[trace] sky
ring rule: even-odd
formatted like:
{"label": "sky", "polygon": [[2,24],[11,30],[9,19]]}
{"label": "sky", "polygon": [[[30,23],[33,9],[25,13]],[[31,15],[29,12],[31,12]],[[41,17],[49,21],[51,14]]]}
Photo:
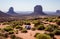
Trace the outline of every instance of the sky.
{"label": "sky", "polygon": [[34,6],[39,5],[41,5],[43,7],[43,11],[55,11],[60,9],[60,0],[0,0],[0,10],[3,11],[9,11],[7,10],[11,7],[14,7],[14,10],[17,11],[33,11],[34,10]]}

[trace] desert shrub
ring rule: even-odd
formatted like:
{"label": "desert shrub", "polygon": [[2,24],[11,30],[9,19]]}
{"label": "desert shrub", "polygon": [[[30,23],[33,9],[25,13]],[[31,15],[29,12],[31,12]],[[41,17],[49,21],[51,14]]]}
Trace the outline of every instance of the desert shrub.
{"label": "desert shrub", "polygon": [[24,23],[23,21],[20,21],[19,24],[20,25],[22,26]]}
{"label": "desert shrub", "polygon": [[10,37],[11,39],[15,39],[17,37],[15,35],[11,35]]}
{"label": "desert shrub", "polygon": [[57,39],[54,37],[55,33],[53,32],[48,32],[50,33],[45,32],[44,34],[50,35],[49,36],[53,39]]}
{"label": "desert shrub", "polygon": [[48,17],[47,19],[44,20],[47,21],[48,21]]}
{"label": "desert shrub", "polygon": [[35,20],[33,21],[34,27],[36,27],[41,24],[41,22],[37,20]]}
{"label": "desert shrub", "polygon": [[20,25],[14,25],[13,23],[13,26],[10,27],[14,28],[22,26]]}
{"label": "desert shrub", "polygon": [[3,25],[10,24],[7,22],[3,22]]}
{"label": "desert shrub", "polygon": [[32,22],[33,24],[38,23],[38,20],[33,20]]}
{"label": "desert shrub", "polygon": [[16,34],[18,34],[18,30],[16,30]]}
{"label": "desert shrub", "polygon": [[45,29],[44,25],[40,25],[36,27],[38,28],[36,29],[40,30],[44,30]]}
{"label": "desert shrub", "polygon": [[31,25],[29,20],[24,20],[24,24],[27,25]]}
{"label": "desert shrub", "polygon": [[48,26],[44,29],[47,31],[52,32],[54,29],[50,26]]}
{"label": "desert shrub", "polygon": [[56,25],[48,25],[45,29],[46,31],[50,31],[51,32],[55,30],[56,29],[58,29],[58,26]]}
{"label": "desert shrub", "polygon": [[44,34],[38,34],[36,37],[36,39],[50,39],[52,38],[48,35]]}
{"label": "desert shrub", "polygon": [[53,25],[52,23],[51,27],[54,27],[52,28],[57,29],[58,27],[58,25]]}
{"label": "desert shrub", "polygon": [[56,30],[54,31],[55,35],[60,35],[60,30]]}
{"label": "desert shrub", "polygon": [[16,39],[23,39],[20,37],[16,37]]}
{"label": "desert shrub", "polygon": [[9,26],[5,27],[4,30],[8,32],[12,30],[13,30],[13,28]]}
{"label": "desert shrub", "polygon": [[11,35],[10,38],[13,39],[23,39],[20,37],[16,37],[15,35]]}
{"label": "desert shrub", "polygon": [[25,28],[20,31],[23,33],[27,33],[27,30]]}
{"label": "desert shrub", "polygon": [[14,31],[12,30],[8,32],[10,33],[8,34],[14,34]]}
{"label": "desert shrub", "polygon": [[37,33],[33,36],[35,37],[39,34],[41,33]]}
{"label": "desert shrub", "polygon": [[49,23],[50,22],[54,21],[52,19],[48,19]]}
{"label": "desert shrub", "polygon": [[32,25],[28,22],[23,23],[26,25]]}
{"label": "desert shrub", "polygon": [[37,29],[34,27],[30,30],[35,31]]}
{"label": "desert shrub", "polygon": [[22,30],[24,28],[20,26],[17,26],[14,28]]}
{"label": "desert shrub", "polygon": [[51,38],[55,38],[54,37],[55,34],[52,32],[48,32],[50,33],[45,32],[44,34],[46,34],[50,36]]}
{"label": "desert shrub", "polygon": [[59,20],[56,19],[54,20],[53,21],[53,22],[57,22]]}
{"label": "desert shrub", "polygon": [[13,21],[9,23],[11,24],[10,25],[14,28],[19,25],[21,25],[22,27],[23,23],[22,21]]}
{"label": "desert shrub", "polygon": [[1,32],[4,33],[6,31],[3,29],[1,29]]}
{"label": "desert shrub", "polygon": [[60,25],[60,21],[59,19],[56,23],[59,25]]}
{"label": "desert shrub", "polygon": [[55,34],[52,32],[51,32],[47,35],[50,35],[51,39],[52,37],[53,39]]}
{"label": "desert shrub", "polygon": [[16,29],[19,29],[20,27],[21,26],[16,26]]}
{"label": "desert shrub", "polygon": [[51,18],[47,18],[46,21],[53,22],[53,19]]}
{"label": "desert shrub", "polygon": [[20,27],[19,30],[22,30],[23,28],[24,27]]}

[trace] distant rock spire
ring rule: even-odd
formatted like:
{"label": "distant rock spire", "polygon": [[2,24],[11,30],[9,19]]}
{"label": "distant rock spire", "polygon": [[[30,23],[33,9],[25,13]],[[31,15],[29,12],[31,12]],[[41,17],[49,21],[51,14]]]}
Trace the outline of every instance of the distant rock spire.
{"label": "distant rock spire", "polygon": [[45,13],[43,13],[43,9],[41,5],[36,5],[34,8],[34,13],[37,14],[45,15]]}
{"label": "distant rock spire", "polygon": [[36,5],[34,8],[34,12],[38,13],[42,12],[42,6],[40,5]]}
{"label": "distant rock spire", "polygon": [[6,12],[12,14],[15,13],[14,10],[14,8],[12,7],[10,7],[8,12]]}

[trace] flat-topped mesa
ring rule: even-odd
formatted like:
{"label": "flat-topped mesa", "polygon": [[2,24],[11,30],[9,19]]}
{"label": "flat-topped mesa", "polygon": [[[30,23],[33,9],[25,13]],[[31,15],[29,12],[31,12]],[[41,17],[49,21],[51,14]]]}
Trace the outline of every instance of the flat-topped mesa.
{"label": "flat-topped mesa", "polygon": [[15,13],[14,10],[14,8],[12,7],[10,7],[8,12],[7,13],[11,14]]}
{"label": "flat-topped mesa", "polygon": [[42,6],[40,5],[36,5],[34,8],[34,12],[38,13],[42,12]]}
{"label": "flat-topped mesa", "polygon": [[41,5],[36,5],[34,8],[34,13],[42,15],[46,14],[44,12],[43,14],[43,9]]}

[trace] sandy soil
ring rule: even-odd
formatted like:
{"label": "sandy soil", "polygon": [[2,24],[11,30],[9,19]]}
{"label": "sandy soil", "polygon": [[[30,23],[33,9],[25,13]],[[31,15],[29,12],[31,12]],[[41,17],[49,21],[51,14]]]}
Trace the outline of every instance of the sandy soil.
{"label": "sandy soil", "polygon": [[19,34],[15,34],[16,36],[21,37],[24,39],[35,39],[34,35],[37,33],[44,33],[46,31],[41,31],[37,30],[33,31],[32,30],[28,30],[28,33],[21,33],[19,30]]}
{"label": "sandy soil", "polygon": [[60,35],[56,35],[54,36],[58,39],[60,39]]}
{"label": "sandy soil", "polygon": [[10,26],[8,25],[3,25],[3,23],[1,23],[0,26],[0,28],[5,28],[6,26]]}

